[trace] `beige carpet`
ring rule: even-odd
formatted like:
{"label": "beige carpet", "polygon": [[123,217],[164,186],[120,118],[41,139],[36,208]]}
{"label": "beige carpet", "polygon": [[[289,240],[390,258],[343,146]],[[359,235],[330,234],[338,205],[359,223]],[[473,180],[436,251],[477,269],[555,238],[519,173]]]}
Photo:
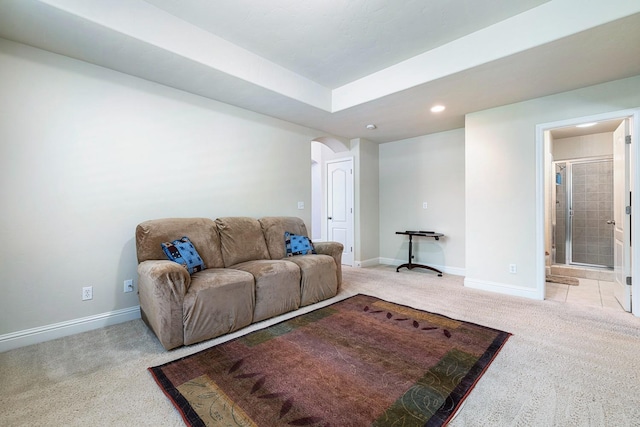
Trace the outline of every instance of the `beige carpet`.
{"label": "beige carpet", "polygon": [[[342,298],[359,292],[514,333],[472,392],[450,426],[640,426],[640,318],[611,309],[584,307],[553,301],[537,301],[499,295],[463,288],[461,277],[444,275],[441,279],[429,272],[409,271],[397,273],[391,268],[359,269],[345,268]],[[165,351],[141,321],[137,320],[106,328],[0,354],[0,426],[182,426],[181,418],[154,382],[146,368],[160,364],[214,345],[219,339],[169,352]]]}

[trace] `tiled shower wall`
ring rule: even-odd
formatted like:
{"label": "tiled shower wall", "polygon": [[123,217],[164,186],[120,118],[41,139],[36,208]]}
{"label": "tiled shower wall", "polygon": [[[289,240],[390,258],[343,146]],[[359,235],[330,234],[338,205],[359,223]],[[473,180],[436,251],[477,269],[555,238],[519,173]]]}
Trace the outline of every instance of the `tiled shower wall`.
{"label": "tiled shower wall", "polygon": [[[613,267],[613,226],[606,221],[613,219],[613,163],[610,159],[600,161],[576,162],[571,164],[556,165],[556,171],[567,165],[565,169],[560,172],[564,173],[561,185],[556,186],[556,259],[556,263],[563,263],[566,255],[565,236],[566,182],[571,182],[571,200],[573,211],[571,234],[571,241],[572,257],[571,262],[609,267]],[[564,172],[570,171],[570,176]]]}
{"label": "tiled shower wall", "polygon": [[573,209],[572,246],[572,262],[599,265],[613,267],[613,226],[606,221],[613,219],[613,163],[610,159],[602,161],[572,164],[572,205]]}

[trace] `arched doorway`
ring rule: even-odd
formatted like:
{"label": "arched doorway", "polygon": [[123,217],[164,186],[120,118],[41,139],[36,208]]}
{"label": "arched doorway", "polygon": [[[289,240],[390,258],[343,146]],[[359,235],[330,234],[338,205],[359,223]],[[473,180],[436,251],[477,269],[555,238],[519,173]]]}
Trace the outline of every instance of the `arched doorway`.
{"label": "arched doorway", "polygon": [[319,241],[337,240],[344,245],[343,264],[352,266],[354,257],[354,215],[353,208],[354,202],[353,157],[349,155],[349,149],[346,144],[336,139],[328,137],[320,137],[313,140],[311,144],[312,202],[311,212],[312,220],[311,234],[313,239]]}

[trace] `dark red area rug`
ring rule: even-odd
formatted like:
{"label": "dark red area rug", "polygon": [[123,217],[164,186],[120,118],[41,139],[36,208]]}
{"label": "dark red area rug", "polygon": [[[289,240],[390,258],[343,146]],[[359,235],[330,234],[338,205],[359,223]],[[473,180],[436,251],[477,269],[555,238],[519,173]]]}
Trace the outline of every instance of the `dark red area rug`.
{"label": "dark red area rug", "polygon": [[194,426],[410,426],[440,426],[447,423],[510,336],[505,332],[392,303],[369,296],[358,295],[169,363],[149,369],[158,384],[180,412],[187,425]]}

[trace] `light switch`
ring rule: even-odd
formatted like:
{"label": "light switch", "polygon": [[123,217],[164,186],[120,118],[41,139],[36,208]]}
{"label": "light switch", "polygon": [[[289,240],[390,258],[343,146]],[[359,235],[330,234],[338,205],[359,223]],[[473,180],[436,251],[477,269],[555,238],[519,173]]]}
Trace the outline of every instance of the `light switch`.
{"label": "light switch", "polygon": [[300,201],[299,201],[297,205],[297,207],[299,210],[303,210],[304,208],[304,202]]}

